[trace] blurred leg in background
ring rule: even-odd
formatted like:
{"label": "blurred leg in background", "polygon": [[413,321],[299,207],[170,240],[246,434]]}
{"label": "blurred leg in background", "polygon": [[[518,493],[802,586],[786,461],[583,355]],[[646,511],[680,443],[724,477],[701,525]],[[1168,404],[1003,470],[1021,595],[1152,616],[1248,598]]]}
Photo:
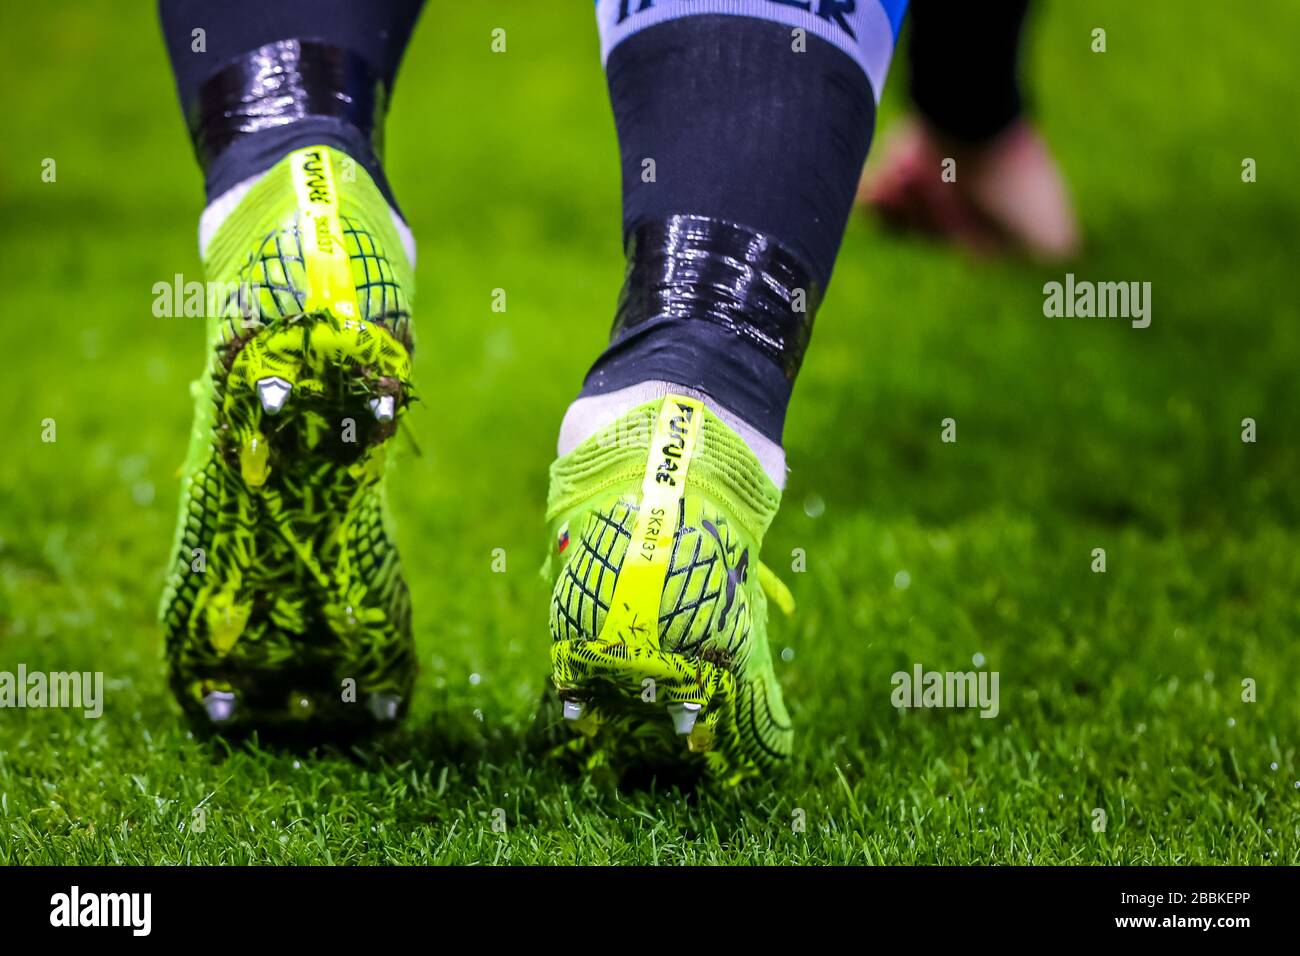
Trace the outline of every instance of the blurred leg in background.
{"label": "blurred leg in background", "polygon": [[[680,749],[708,753],[716,769],[751,771],[769,766],[790,753],[791,731],[766,644],[766,598],[788,607],[788,594],[758,561],[759,544],[777,509],[786,474],[782,435],[788,402],[837,253],[872,136],[875,112],[905,5],[902,1],[779,3],[768,0],[599,0],[597,15],[622,164],[625,276],[608,347],[597,358],[561,427],[548,511],[559,568],[551,608],[554,678],[570,720],[612,723],[617,731],[646,715],[654,726],[690,738]],[[654,706],[645,702],[644,681],[655,687]]]}
{"label": "blurred leg in background", "polygon": [[[907,44],[913,113],[888,131],[884,148],[873,159],[862,180],[858,200],[873,207],[892,225],[939,235],[982,254],[1010,250],[1048,261],[1067,257],[1076,252],[1079,241],[1074,212],[1058,168],[1045,142],[1026,115],[1020,76],[1024,28],[1030,0],[1000,0],[994,3],[945,3],[940,0],[912,0]],[[957,161],[945,181],[944,160]]]}

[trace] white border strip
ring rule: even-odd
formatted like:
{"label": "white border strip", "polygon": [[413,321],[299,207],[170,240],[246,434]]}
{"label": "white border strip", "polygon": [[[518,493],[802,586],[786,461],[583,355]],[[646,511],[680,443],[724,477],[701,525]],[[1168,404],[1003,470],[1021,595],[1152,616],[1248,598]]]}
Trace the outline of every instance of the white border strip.
{"label": "white border strip", "polygon": [[705,393],[697,389],[657,380],[649,380],[608,393],[578,398],[569,406],[561,425],[557,446],[558,456],[565,456],[589,437],[610,426],[627,413],[645,403],[672,394],[684,395],[701,401],[720,419],[743,439],[757,458],[768,476],[778,489],[784,489],[786,478],[786,459],[782,447],[764,436],[741,418],[721,406]]}
{"label": "white border strip", "polygon": [[[652,0],[653,6],[641,10],[644,0],[596,0],[596,11],[600,33],[602,64],[606,63],[612,50],[630,35],[648,27],[692,15],[715,14],[741,16],[781,23],[793,28],[799,27],[837,47],[858,63],[870,81],[874,96],[879,100],[894,50],[895,38],[890,20],[879,0],[860,0],[854,11],[840,14],[853,32],[851,36],[839,23],[804,9],[774,0]],[[811,0],[810,7],[816,6],[817,0]],[[621,23],[618,18],[626,10]]]}
{"label": "white border strip", "polygon": [[[199,222],[199,248],[200,258],[205,258],[208,246],[220,227],[248,193],[267,173],[263,172],[243,180],[219,196],[203,210]],[[395,210],[389,207],[391,219],[411,268],[415,268],[417,247],[413,233],[408,225]]]}

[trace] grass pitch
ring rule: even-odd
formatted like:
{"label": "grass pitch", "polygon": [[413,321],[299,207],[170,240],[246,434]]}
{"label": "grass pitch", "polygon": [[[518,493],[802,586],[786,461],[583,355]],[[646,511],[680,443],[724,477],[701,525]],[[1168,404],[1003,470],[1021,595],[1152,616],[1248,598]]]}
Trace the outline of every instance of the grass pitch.
{"label": "grass pitch", "polygon": [[[1293,48],[1300,8],[1271,0],[1238,17],[1213,4],[1091,2],[1048,5],[1035,24],[1030,71],[1038,110],[1074,186],[1089,252],[1069,269],[1083,280],[1152,282],[1152,327],[1138,330],[1119,320],[1044,318],[1042,286],[1068,271],[977,262],[853,222],[797,389],[786,439],[793,474],[764,556],[792,585],[800,610],[773,628],[800,754],[785,777],[722,792],[655,786],[620,790],[528,756],[523,746],[547,668],[546,589],[539,577],[546,475],[561,414],[606,335],[621,276],[616,148],[589,5],[465,5],[417,30],[387,126],[390,177],[419,238],[417,382],[455,400],[410,416],[422,455],[407,454],[394,492],[423,668],[407,728],[380,746],[305,753],[192,739],[165,690],[156,613],[191,409],[187,387],[202,363],[202,320],[153,317],[153,284],[200,276],[194,234],[202,197],[150,5],[97,2],[5,11],[0,72],[12,97],[0,163],[0,289],[4,289],[6,352],[0,383],[0,669],[103,671],[104,717],[59,710],[0,710],[0,863],[1294,863],[1300,860],[1300,531],[1300,301],[1293,281],[1300,193]],[[890,701],[895,671],[977,669],[1000,673],[1000,713],[895,709]],[[901,109],[903,85],[896,70],[884,121]],[[507,28],[507,53],[491,53],[490,30]],[[1107,53],[1090,51],[1093,28],[1107,29]],[[940,442],[942,419],[956,420],[957,442]],[[1257,161],[1258,182],[1242,183],[1242,159]],[[1246,417],[1257,420],[1258,442],[1240,440]],[[492,312],[493,289],[507,290],[507,311]],[[42,443],[43,420],[54,419],[58,440]]]}

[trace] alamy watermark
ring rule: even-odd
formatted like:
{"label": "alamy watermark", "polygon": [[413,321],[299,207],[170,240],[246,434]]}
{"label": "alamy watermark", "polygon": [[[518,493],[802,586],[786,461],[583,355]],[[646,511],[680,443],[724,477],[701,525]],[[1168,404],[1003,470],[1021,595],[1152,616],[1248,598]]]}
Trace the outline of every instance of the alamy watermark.
{"label": "alamy watermark", "polygon": [[630,404],[624,404],[605,414],[616,416],[608,419],[592,436],[600,448],[647,448],[651,443],[657,414],[653,408],[633,412],[638,407]]}
{"label": "alamy watermark", "polygon": [[999,671],[982,671],[953,672],[925,671],[920,663],[916,663],[911,673],[904,671],[895,672],[890,679],[894,689],[891,695],[891,701],[896,709],[921,708],[979,708],[981,718],[995,718],[999,712]]}
{"label": "alamy watermark", "polygon": [[1043,286],[1044,301],[1043,315],[1050,318],[1069,317],[1127,318],[1131,320],[1131,327],[1146,328],[1151,324],[1151,281],[1094,282],[1087,280],[1076,280],[1073,273],[1067,273],[1064,282],[1050,281]]}
{"label": "alamy watermark", "polygon": [[79,885],[72,885],[68,893],[56,893],[50,898],[51,911],[49,921],[52,927],[129,928],[136,937],[150,935],[152,894],[147,892],[99,893],[81,891]]}
{"label": "alamy watermark", "polygon": [[55,672],[29,671],[25,664],[19,664],[16,672],[0,671],[0,708],[45,708],[82,709],[84,717],[92,719],[99,718],[103,712],[103,690],[104,676],[102,672]]}
{"label": "alamy watermark", "polygon": [[177,273],[170,282],[162,281],[154,283],[151,290],[153,295],[152,314],[159,318],[205,318],[209,316],[241,316],[248,327],[262,325],[258,286],[245,281],[186,281],[183,275]]}

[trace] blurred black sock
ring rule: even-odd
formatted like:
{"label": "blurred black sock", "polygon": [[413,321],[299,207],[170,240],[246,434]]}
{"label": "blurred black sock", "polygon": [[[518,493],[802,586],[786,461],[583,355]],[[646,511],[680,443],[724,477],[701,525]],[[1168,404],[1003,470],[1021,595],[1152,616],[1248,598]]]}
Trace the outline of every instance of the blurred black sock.
{"label": "blurred black sock", "polygon": [[243,180],[265,170],[293,149],[308,145],[328,145],[348,153],[366,168],[395,208],[381,165],[383,121],[400,62],[424,0],[224,0],[219,5],[203,0],[159,0],[160,18],[183,110],[204,176],[209,201]]}
{"label": "blurred black sock", "polygon": [[936,131],[955,141],[972,144],[987,141],[1007,129],[1023,113],[1024,103],[1019,80],[1019,59],[1022,31],[1030,0],[998,0],[986,3],[912,0],[908,49],[911,96],[919,112]]}

